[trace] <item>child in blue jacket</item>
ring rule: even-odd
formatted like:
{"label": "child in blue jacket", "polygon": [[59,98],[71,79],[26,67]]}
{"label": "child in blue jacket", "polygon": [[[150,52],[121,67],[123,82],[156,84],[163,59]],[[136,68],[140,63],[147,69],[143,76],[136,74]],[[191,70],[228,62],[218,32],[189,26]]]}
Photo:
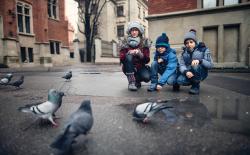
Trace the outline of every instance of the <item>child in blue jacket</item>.
{"label": "child in blue jacket", "polygon": [[[148,91],[150,91],[161,90],[164,84],[165,86],[166,82],[168,85],[173,85],[173,90],[178,90],[179,85],[176,85],[176,76],[177,78],[176,71],[178,61],[177,59],[176,52],[174,49],[170,48],[169,41],[169,39],[166,33],[162,33],[162,35],[157,38],[155,48],[156,46],[156,51],[154,57],[154,59],[151,65],[151,84],[148,89]],[[158,72],[161,76],[158,81]]]}

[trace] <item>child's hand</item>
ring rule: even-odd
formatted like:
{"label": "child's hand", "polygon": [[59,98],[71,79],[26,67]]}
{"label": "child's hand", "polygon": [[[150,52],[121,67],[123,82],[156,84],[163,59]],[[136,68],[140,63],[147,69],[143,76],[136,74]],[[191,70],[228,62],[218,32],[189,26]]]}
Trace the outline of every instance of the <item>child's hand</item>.
{"label": "child's hand", "polygon": [[130,50],[129,49],[128,54],[130,54],[134,55],[135,54],[135,50]]}
{"label": "child's hand", "polygon": [[199,64],[199,60],[193,60],[191,64],[193,66],[195,66]]}
{"label": "child's hand", "polygon": [[158,91],[162,89],[162,86],[161,85],[157,85],[156,90],[158,90]]}
{"label": "child's hand", "polygon": [[192,78],[194,76],[192,72],[188,71],[186,74],[186,75],[188,78]]}
{"label": "child's hand", "polygon": [[141,58],[145,57],[144,56],[140,49],[137,49],[135,53],[137,55]]}
{"label": "child's hand", "polygon": [[158,63],[162,63],[163,61],[162,57],[161,59],[160,57],[158,60]]}

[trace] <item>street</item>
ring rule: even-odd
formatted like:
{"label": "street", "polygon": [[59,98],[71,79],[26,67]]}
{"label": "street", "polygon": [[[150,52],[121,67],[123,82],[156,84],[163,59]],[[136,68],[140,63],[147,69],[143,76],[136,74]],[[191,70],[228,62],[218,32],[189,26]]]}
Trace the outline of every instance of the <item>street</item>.
{"label": "street", "polygon": [[[86,65],[84,66],[69,67],[44,70],[38,70],[14,71],[13,81],[21,75],[25,76],[22,89],[17,89],[13,87],[0,85],[0,155],[36,155],[55,154],[56,151],[49,146],[57,135],[62,131],[64,125],[71,113],[75,111],[83,100],[90,99],[93,112],[94,124],[90,132],[87,136],[79,136],[73,146],[73,151],[75,155],[85,154],[88,155],[129,155],[133,154],[158,155],[162,154],[173,155],[191,155],[189,154],[206,155],[233,155],[237,154],[244,155],[250,154],[250,78],[250,73],[210,73],[208,78],[201,85],[200,95],[188,95],[189,87],[181,87],[179,92],[173,92],[171,86],[166,86],[159,92],[147,92],[148,83],[142,83],[142,88],[136,92],[130,92],[127,88],[127,79],[121,71],[121,67],[117,65]],[[62,91],[67,95],[63,97],[63,102],[61,107],[56,113],[60,118],[56,120],[60,127],[54,127],[48,123],[42,124],[38,121],[30,125],[36,119],[34,115],[17,111],[18,107],[47,100],[48,90],[53,88]],[[138,123],[132,119],[132,113],[136,105],[146,102],[161,102],[166,101],[173,107],[172,112],[176,114],[175,121],[171,121],[164,113],[158,113],[146,124]],[[72,70],[73,76],[71,81],[67,82],[61,78],[67,70]],[[12,70],[5,69],[0,71],[1,76]]]}

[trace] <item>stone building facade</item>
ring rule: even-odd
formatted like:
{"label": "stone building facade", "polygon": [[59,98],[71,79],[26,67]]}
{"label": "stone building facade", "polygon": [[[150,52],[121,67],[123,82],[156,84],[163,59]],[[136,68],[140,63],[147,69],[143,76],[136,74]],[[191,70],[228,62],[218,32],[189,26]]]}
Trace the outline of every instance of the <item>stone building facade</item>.
{"label": "stone building facade", "polygon": [[62,65],[66,65],[69,58],[68,24],[68,23],[65,19],[65,9],[64,0],[1,0],[0,3],[0,64],[4,64],[10,67],[24,67],[45,66]]}
{"label": "stone building facade", "polygon": [[170,39],[170,43],[172,47],[176,48],[179,53],[183,44],[183,37],[186,32],[192,28],[196,30],[199,41],[205,42],[212,52],[213,59],[215,63],[215,67],[224,68],[249,68],[250,64],[250,29],[249,31],[250,24],[250,0],[176,0],[158,0],[160,1],[149,0],[149,15],[147,18],[149,22],[149,34],[150,38],[155,40],[162,32],[166,32]]}

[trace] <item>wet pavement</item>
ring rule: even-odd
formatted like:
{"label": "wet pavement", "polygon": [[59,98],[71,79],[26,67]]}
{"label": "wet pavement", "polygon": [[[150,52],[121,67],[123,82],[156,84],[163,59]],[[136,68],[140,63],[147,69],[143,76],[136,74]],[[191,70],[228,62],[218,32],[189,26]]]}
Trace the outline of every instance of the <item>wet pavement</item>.
{"label": "wet pavement", "polygon": [[[250,154],[250,84],[249,73],[210,73],[208,79],[201,84],[201,91],[199,96],[188,95],[189,87],[181,87],[180,92],[173,92],[171,87],[165,86],[161,92],[147,92],[148,83],[142,83],[142,88],[136,92],[131,92],[127,90],[127,82],[126,78],[120,70],[120,66],[103,66],[88,65],[79,67],[58,68],[47,70],[29,71],[20,71],[14,72],[13,81],[21,74],[25,74],[25,81],[22,89],[16,89],[10,86],[0,86],[0,154],[9,155],[16,155],[32,154],[36,155],[49,154],[54,154],[57,152],[49,147],[54,138],[61,132],[70,114],[76,110],[84,99],[90,99],[92,104],[94,123],[90,133],[86,136],[78,136],[77,143],[73,144],[73,154],[79,155],[84,154],[92,155],[99,154],[105,155],[118,154],[124,155],[137,154],[155,155],[160,154],[178,155],[187,154],[223,154],[227,155],[234,154]],[[45,122],[45,124],[38,121],[29,126],[35,119],[33,115],[18,112],[17,108],[26,104],[41,102],[46,100],[48,91],[51,88],[59,89],[65,92],[66,96],[63,99],[63,104],[56,114],[61,118],[56,120],[60,125],[56,128]],[[143,124],[132,120],[132,113],[135,106],[145,102],[165,102],[174,108],[167,111],[158,113],[152,118],[148,124]],[[70,83],[61,78],[65,71],[71,69],[73,72],[73,77]],[[4,70],[0,75],[9,71]]]}

